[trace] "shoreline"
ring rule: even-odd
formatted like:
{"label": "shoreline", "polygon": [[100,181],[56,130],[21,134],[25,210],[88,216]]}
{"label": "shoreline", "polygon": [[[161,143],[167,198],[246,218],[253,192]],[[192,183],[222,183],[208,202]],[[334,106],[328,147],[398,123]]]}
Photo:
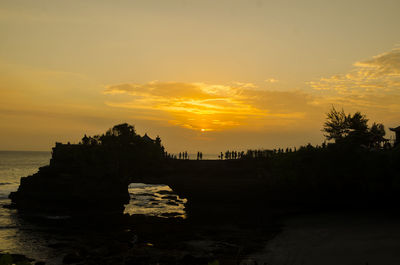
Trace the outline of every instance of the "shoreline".
{"label": "shoreline", "polygon": [[[339,210],[298,212],[277,216],[269,222],[259,223],[244,218],[242,223],[221,223],[210,220],[189,220],[153,217],[141,215],[123,216],[119,218],[98,220],[95,225],[94,219],[80,220],[48,220],[40,223],[40,227],[50,227],[54,237],[62,237],[64,241],[50,244],[49,247],[63,254],[55,264],[94,264],[98,265],[119,264],[202,265],[215,264],[226,265],[249,264],[265,264],[299,264],[357,264],[366,261],[376,265],[378,258],[390,262],[400,260],[400,253],[396,256],[397,242],[396,238],[400,238],[400,215],[392,209]],[[340,249],[345,254],[339,255],[333,254]],[[52,265],[51,261],[41,260]],[[347,249],[357,254],[352,255]],[[333,259],[336,263],[328,261]]]}
{"label": "shoreline", "polygon": [[[248,224],[220,224],[213,222],[204,222],[204,220],[191,221],[180,219],[171,219],[139,215],[129,216],[124,215],[117,219],[106,219],[100,220],[96,219],[78,220],[74,219],[64,220],[44,220],[40,218],[24,219],[32,224],[37,225],[38,230],[47,230],[51,232],[53,238],[60,238],[59,242],[47,246],[64,255],[55,264],[157,264],[171,265],[176,264],[188,265],[195,264],[208,264],[217,260],[221,264],[236,264],[248,254],[257,250],[281,230],[275,221],[263,226],[256,226]],[[49,264],[55,260],[44,261]]]}

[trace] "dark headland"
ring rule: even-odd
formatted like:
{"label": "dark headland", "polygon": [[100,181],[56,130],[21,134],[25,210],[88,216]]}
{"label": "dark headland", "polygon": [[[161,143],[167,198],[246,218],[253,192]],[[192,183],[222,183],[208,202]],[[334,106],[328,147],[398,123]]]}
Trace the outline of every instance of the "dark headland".
{"label": "dark headland", "polygon": [[[178,159],[165,151],[159,136],[154,140],[149,137],[137,135],[132,125],[124,124],[115,126],[104,134],[91,137],[84,136],[79,144],[57,144],[53,149],[50,165],[40,168],[35,175],[22,178],[18,191],[10,194],[12,205],[23,216],[31,216],[40,213],[73,217],[65,225],[77,225],[86,229],[91,226],[102,227],[104,241],[87,240],[66,258],[65,263],[99,264],[237,264],[247,253],[259,248],[279,231],[278,221],[283,216],[302,212],[350,209],[385,209],[396,212],[400,199],[400,148],[398,143],[391,144],[384,138],[385,132],[382,124],[367,125],[367,119],[359,113],[348,115],[333,109],[328,115],[323,131],[331,143],[318,146],[307,145],[297,149],[261,150],[250,150],[218,160],[194,160]],[[186,206],[187,218],[161,218],[132,215],[123,215],[124,205],[129,202],[128,184],[134,182],[169,185],[179,196],[188,199]],[[190,248],[182,243],[200,239],[224,243],[217,247],[206,249],[205,244]],[[99,247],[95,241],[105,243]]]}

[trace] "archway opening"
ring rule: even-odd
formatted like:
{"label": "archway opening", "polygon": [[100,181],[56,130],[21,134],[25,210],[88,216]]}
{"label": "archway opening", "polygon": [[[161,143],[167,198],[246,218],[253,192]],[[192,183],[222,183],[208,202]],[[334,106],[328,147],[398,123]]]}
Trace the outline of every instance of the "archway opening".
{"label": "archway opening", "polygon": [[186,218],[185,204],[187,203],[187,199],[179,197],[168,185],[159,184],[131,183],[128,187],[130,198],[129,204],[125,205],[124,213],[129,215],[138,214],[167,218],[171,217]]}

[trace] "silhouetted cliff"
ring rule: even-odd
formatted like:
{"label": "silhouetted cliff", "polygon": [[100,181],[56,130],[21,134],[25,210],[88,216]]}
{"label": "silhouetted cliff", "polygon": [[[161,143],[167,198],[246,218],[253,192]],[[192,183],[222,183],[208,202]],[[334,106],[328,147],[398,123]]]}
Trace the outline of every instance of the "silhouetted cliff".
{"label": "silhouetted cliff", "polygon": [[125,124],[115,126],[105,134],[91,138],[85,136],[81,144],[65,144],[57,143],[53,150],[50,165],[40,168],[37,173],[27,177],[22,177],[20,185],[17,191],[10,194],[12,205],[22,211],[68,214],[86,213],[90,212],[97,213],[122,213],[125,205],[130,201],[127,187],[131,178],[135,175],[141,174],[146,169],[156,167],[164,157],[164,150],[159,139],[153,140],[146,135],[142,137],[135,133],[133,127]]}

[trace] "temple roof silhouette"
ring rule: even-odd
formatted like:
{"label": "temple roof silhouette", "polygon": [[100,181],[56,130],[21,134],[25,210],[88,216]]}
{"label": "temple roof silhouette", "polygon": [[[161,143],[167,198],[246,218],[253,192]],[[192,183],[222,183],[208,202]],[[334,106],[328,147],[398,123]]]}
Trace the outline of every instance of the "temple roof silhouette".
{"label": "temple roof silhouette", "polygon": [[145,135],[141,138],[144,140],[149,142],[153,142],[156,140],[154,140],[147,135],[147,133],[145,133]]}
{"label": "temple roof silhouette", "polygon": [[389,128],[390,130],[396,132],[400,132],[400,126],[399,126],[395,128]]}

